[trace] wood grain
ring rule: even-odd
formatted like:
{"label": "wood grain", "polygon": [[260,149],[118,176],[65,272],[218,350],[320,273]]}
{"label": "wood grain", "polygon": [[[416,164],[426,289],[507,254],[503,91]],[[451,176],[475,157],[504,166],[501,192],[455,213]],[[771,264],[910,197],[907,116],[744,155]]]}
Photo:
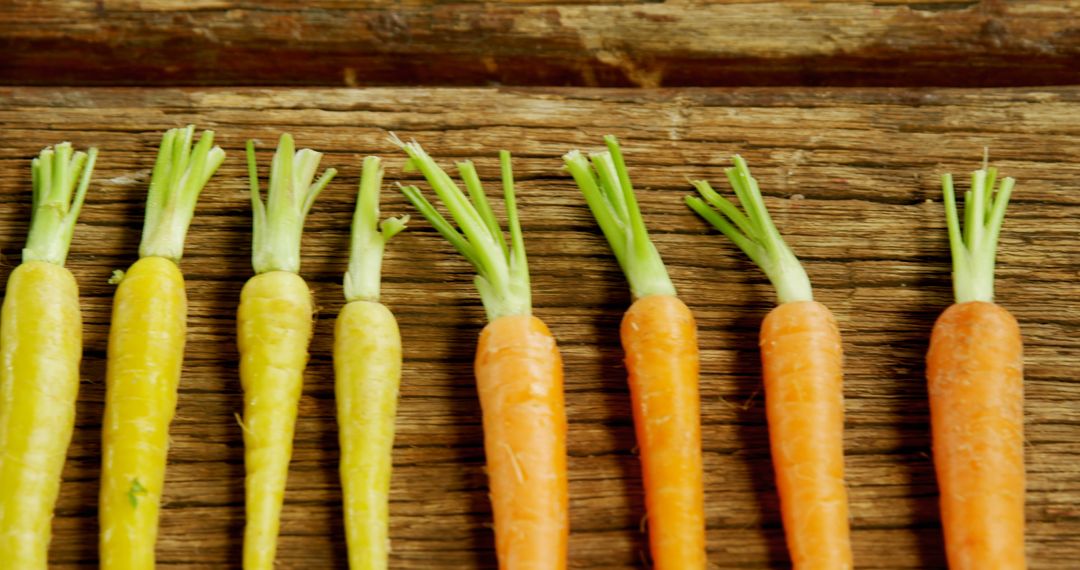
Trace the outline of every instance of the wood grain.
{"label": "wood grain", "polygon": [[8,0],[0,10],[0,84],[17,85],[479,85],[680,86],[864,85],[1008,86],[1077,84],[1080,80],[1080,0],[847,0],[813,1],[749,0],[656,2],[651,0],[515,0],[510,2],[386,0],[359,2],[343,0],[287,1],[215,0]]}
{"label": "wood grain", "polygon": [[[344,556],[330,355],[333,316],[341,305],[348,225],[363,154],[385,156],[389,181],[408,180],[386,131],[418,139],[442,162],[474,157],[484,180],[497,176],[497,149],[513,150],[538,315],[549,323],[564,352],[570,430],[573,568],[641,568],[641,493],[617,324],[629,301],[627,287],[558,156],[572,148],[595,149],[606,132],[621,136],[648,225],[682,295],[700,320],[703,363],[702,387],[710,562],[712,568],[787,568],[768,451],[756,345],[756,328],[775,300],[762,274],[680,203],[690,177],[707,177],[720,185],[731,153],[747,157],[780,227],[843,328],[846,355],[847,463],[856,560],[861,568],[944,568],[931,461],[923,362],[933,320],[950,302],[949,268],[938,175],[974,170],[986,145],[995,164],[1019,181],[1001,238],[998,299],[1018,317],[1026,339],[1030,568],[1064,570],[1080,559],[1080,386],[1073,380],[1080,361],[1080,144],[1080,88],[1021,90],[827,90],[323,89],[173,90],[0,88],[0,249],[8,256],[0,278],[17,262],[29,216],[29,160],[42,146],[65,140],[102,149],[69,263],[82,287],[86,352],[78,421],[57,513],[52,558],[58,568],[94,568],[104,357],[112,289],[107,277],[135,259],[147,181],[161,130],[191,122],[214,130],[230,156],[201,198],[183,262],[190,295],[190,338],[172,444],[158,558],[164,568],[237,567],[243,516],[241,431],[232,415],[241,409],[234,340],[236,302],[249,270],[249,219],[242,145],[253,136],[264,158],[283,129],[341,171],[313,211],[304,243],[303,273],[313,286],[320,311],[300,414],[280,544],[279,568],[344,568]],[[387,250],[384,299],[400,319],[406,357],[392,492],[393,568],[494,568],[477,401],[471,377],[472,351],[484,318],[466,265],[423,221],[416,221]],[[410,212],[402,196],[387,188],[383,210],[388,215]]]}

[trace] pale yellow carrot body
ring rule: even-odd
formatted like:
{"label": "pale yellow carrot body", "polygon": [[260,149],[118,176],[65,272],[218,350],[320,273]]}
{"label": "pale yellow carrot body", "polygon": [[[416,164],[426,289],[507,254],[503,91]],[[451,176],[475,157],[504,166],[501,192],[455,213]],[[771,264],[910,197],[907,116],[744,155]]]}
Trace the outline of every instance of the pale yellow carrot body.
{"label": "pale yellow carrot body", "polygon": [[122,279],[115,294],[109,339],[103,443],[102,480],[100,495],[100,555],[102,569],[148,569],[154,567],[154,554],[168,445],[168,429],[175,412],[185,343],[187,303],[184,280],[179,268],[173,261],[160,257],[144,257],[131,266]]}
{"label": "pale yellow carrot body", "polygon": [[61,265],[33,260],[22,264],[11,273],[0,319],[0,481],[0,567],[9,570],[42,570],[46,568],[53,507],[58,495],[66,451],[72,436],[82,347],[81,319],[77,284],[71,273]]}
{"label": "pale yellow carrot body", "polygon": [[381,302],[353,301],[343,306],[336,323],[334,346],[335,385],[341,451],[340,472],[343,488],[346,532],[350,570],[385,570],[388,566],[389,541],[388,534],[388,504],[395,418],[402,363],[400,334],[393,314]]}
{"label": "pale yellow carrot body", "polygon": [[99,501],[100,543],[100,565],[103,570],[150,570],[155,566],[155,549],[169,443],[169,427],[175,413],[186,337],[187,300],[184,280],[178,265],[199,194],[223,161],[225,152],[213,145],[213,132],[205,131],[195,144],[193,124],[184,128],[170,129],[163,136],[149,186],[142,237],[139,247],[139,258],[120,279],[114,298],[107,357],[105,411],[102,423],[102,469]]}
{"label": "pale yellow carrot body", "polygon": [[279,524],[305,367],[308,359],[308,344],[312,334],[312,299],[308,286],[296,273],[285,271],[272,271],[253,276],[243,288],[238,313],[238,340],[241,357],[240,374],[244,395],[243,429],[245,448],[247,519],[244,538],[243,567],[247,570],[265,570],[273,568]]}

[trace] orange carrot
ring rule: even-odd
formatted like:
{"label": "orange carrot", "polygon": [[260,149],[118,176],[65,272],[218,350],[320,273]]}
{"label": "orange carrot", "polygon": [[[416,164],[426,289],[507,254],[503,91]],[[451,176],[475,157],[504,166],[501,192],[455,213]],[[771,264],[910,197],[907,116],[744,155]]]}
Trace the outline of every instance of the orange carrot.
{"label": "orange carrot", "polygon": [[760,338],[770,442],[789,550],[795,568],[815,569],[852,568],[852,559],[848,541],[848,506],[844,483],[843,444],[842,352],[839,331],[831,312],[822,304],[811,301],[789,301],[773,309],[762,323]]}
{"label": "orange carrot", "polygon": [[496,549],[501,569],[545,569],[566,568],[567,492],[565,441],[567,428],[564,409],[561,358],[554,339],[543,321],[531,315],[512,315],[498,318],[483,328],[477,348],[475,372],[482,410],[485,448],[493,511],[496,523]]}
{"label": "orange carrot", "polygon": [[617,140],[612,136],[604,137],[608,150],[585,157],[577,150],[563,157],[626,276],[635,300],[622,321],[621,336],[626,359],[637,441],[640,451],[653,567],[659,570],[703,570],[706,566],[704,503],[699,394],[699,363],[696,325],[692,313],[678,297],[657,250],[649,239]]}
{"label": "orange carrot", "polygon": [[458,163],[468,197],[416,142],[404,143],[394,138],[411,159],[409,164],[422,172],[461,230],[445,219],[415,186],[402,187],[403,192],[435,229],[478,269],[475,282],[489,320],[480,337],[474,366],[482,410],[487,467],[494,518],[497,558],[501,570],[565,570],[569,527],[566,463],[566,419],[564,407],[562,362],[554,339],[543,322],[531,315],[531,296],[526,256],[516,207],[509,153],[500,154],[510,240],[506,240],[488,202],[472,162]]}
{"label": "orange carrot", "polygon": [[852,568],[847,494],[844,484],[843,435],[842,352],[836,320],[825,306],[814,301],[810,282],[802,267],[773,224],[757,184],[741,157],[735,156],[735,167],[725,170],[745,213],[715,192],[705,180],[693,183],[704,199],[687,197],[688,205],[727,236],[764,271],[776,289],[780,304],[764,320],[759,337],[764,374],[767,420],[782,517],[793,567],[797,570],[846,570]]}
{"label": "orange carrot", "polygon": [[705,569],[706,560],[703,476],[698,384],[699,366],[696,323],[690,311],[682,301],[672,295],[650,295],[635,301],[623,318],[621,329],[622,342],[626,356],[636,433],[642,463],[653,566],[658,570]]}
{"label": "orange carrot", "polygon": [[984,167],[973,174],[971,191],[965,194],[964,221],[962,230],[950,175],[944,175],[943,186],[954,269],[953,274],[956,303],[947,309],[935,323],[927,359],[927,371],[935,464],[940,491],[941,512],[949,567],[955,570],[1023,570],[1026,566],[1024,546],[1024,497],[1022,340],[1018,324],[1007,310],[993,303],[993,276],[997,239],[1014,181],[1006,177],[995,193],[996,169]]}

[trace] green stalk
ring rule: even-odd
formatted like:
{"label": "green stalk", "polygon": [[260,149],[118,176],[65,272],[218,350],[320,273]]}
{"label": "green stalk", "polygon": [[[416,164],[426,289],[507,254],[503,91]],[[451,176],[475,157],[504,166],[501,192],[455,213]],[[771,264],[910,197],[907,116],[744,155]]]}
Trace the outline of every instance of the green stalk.
{"label": "green stalk", "polygon": [[475,282],[489,320],[494,320],[503,316],[531,314],[531,298],[529,276],[523,238],[517,211],[510,155],[507,151],[500,151],[501,171],[510,240],[508,244],[489,204],[479,179],[471,162],[459,162],[458,166],[469,193],[468,197],[445,171],[415,141],[406,143],[393,136],[392,141],[406,152],[410,158],[409,168],[416,168],[424,175],[460,230],[443,217],[416,186],[405,186],[401,188],[405,195],[437,231],[443,236],[477,269]]}
{"label": "green stalk", "polygon": [[194,124],[183,128],[169,129],[163,136],[152,175],[148,197],[142,239],[139,250],[140,257],[162,257],[178,262],[182,256],[186,236],[198,198],[205,185],[225,159],[225,153],[221,148],[213,145],[214,131],[204,131],[197,144],[192,148]]}
{"label": "green stalk", "polygon": [[563,157],[567,168],[575,180],[628,280],[634,300],[651,295],[676,295],[675,290],[660,256],[650,239],[641,214],[621,151],[616,138],[608,134],[605,138],[608,151],[590,154],[591,163],[577,150],[571,151]]}
{"label": "green stalk", "polygon": [[943,175],[942,182],[950,247],[952,254],[954,295],[957,303],[976,301],[993,302],[995,261],[998,239],[1015,180],[1010,177],[1003,178],[996,189],[997,170],[984,164],[983,168],[972,172],[971,190],[964,194],[964,222],[962,228],[951,175],[947,173]]}
{"label": "green stalk", "polygon": [[296,150],[291,134],[286,133],[281,135],[272,163],[266,202],[262,200],[253,140],[247,141],[247,154],[253,213],[253,247],[252,262],[256,275],[273,271],[283,271],[298,273],[300,268],[300,245],[305,219],[316,198],[336,175],[336,169],[327,168],[318,180],[312,183],[323,154],[309,149]]}
{"label": "green stalk", "polygon": [[70,142],[64,142],[52,147],[46,147],[32,162],[32,211],[30,229],[22,257],[23,261],[41,261],[63,266],[69,250],[75,224],[84,201],[97,155],[97,148],[91,148],[86,152],[75,152]]}
{"label": "green stalk", "polygon": [[742,210],[720,195],[704,180],[691,181],[702,198],[691,196],[686,197],[686,204],[729,238],[741,249],[764,271],[776,290],[779,303],[813,300],[811,284],[803,268],[780,234],[769,214],[756,180],[752,176],[744,159],[737,155],[733,159],[735,167],[725,169],[725,173],[736,195]]}
{"label": "green stalk", "polygon": [[392,237],[406,228],[409,216],[393,217],[379,222],[379,195],[384,173],[380,158],[368,155],[363,162],[362,173],[352,226],[349,268],[344,277],[344,291],[347,302],[360,300],[375,302],[379,302],[381,277],[381,266],[385,245]]}

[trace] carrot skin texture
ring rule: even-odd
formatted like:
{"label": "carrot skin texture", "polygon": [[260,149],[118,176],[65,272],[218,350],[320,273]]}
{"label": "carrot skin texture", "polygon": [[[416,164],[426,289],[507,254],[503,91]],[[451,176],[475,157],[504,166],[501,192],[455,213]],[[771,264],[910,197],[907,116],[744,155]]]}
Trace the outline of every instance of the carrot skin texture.
{"label": "carrot skin texture", "polygon": [[935,466],[940,490],[940,502],[948,563],[951,570],[1021,570],[1026,568],[1024,541],[1025,514],[1024,509],[1025,477],[1024,469],[1022,340],[1017,321],[1007,310],[993,303],[973,301],[952,305],[940,316],[934,327],[927,359],[927,369]]}
{"label": "carrot skin texture", "polygon": [[312,300],[309,288],[299,275],[286,271],[270,271],[252,277],[244,286],[238,311],[238,341],[240,353],[240,374],[244,397],[243,431],[245,448],[246,490],[246,520],[242,567],[246,570],[268,570],[273,568],[282,506],[305,367],[308,359],[308,344],[312,335]]}
{"label": "carrot skin texture", "polygon": [[842,570],[852,568],[847,494],[844,482],[842,369],[843,363],[841,339],[835,319],[826,306],[813,301],[795,301],[781,304],[769,313],[761,326],[760,345],[763,364],[768,428],[784,527],[793,566],[796,570]]}
{"label": "carrot skin texture", "polygon": [[340,466],[350,570],[384,570],[388,567],[389,541],[388,531],[390,482],[396,411],[402,364],[401,342],[397,322],[388,308],[378,302],[354,301],[343,306],[335,325],[334,352],[335,386],[341,455]]}
{"label": "carrot skin texture", "polygon": [[621,327],[621,336],[626,358],[636,434],[641,456],[653,567],[659,570],[682,570],[705,569],[706,563],[703,477],[701,443],[699,383],[699,357],[696,323],[688,307],[678,297],[667,295],[649,295],[636,300],[624,316]]}
{"label": "carrot skin texture", "polygon": [[[53,510],[61,482],[61,474],[73,430],[82,346],[82,327],[77,283],[71,273],[60,265],[31,260],[16,267],[9,278],[0,321],[0,509],[0,557],[4,567],[13,570],[42,570],[46,568]],[[7,458],[22,458],[18,463]]]}
{"label": "carrot skin texture", "polygon": [[187,302],[183,276],[175,262],[161,257],[144,257],[131,266],[116,290],[109,336],[106,381],[106,405],[103,426],[102,479],[99,502],[101,568],[106,569],[145,569],[154,567],[154,555],[168,446],[168,429],[175,411],[185,343]]}
{"label": "carrot skin texture", "polygon": [[494,319],[481,331],[475,362],[475,372],[482,411],[487,469],[494,516],[497,555],[500,570],[562,570],[566,568],[569,524],[566,464],[566,439],[567,423],[564,405],[562,361],[555,341],[547,327],[540,319],[529,315],[512,315]]}

